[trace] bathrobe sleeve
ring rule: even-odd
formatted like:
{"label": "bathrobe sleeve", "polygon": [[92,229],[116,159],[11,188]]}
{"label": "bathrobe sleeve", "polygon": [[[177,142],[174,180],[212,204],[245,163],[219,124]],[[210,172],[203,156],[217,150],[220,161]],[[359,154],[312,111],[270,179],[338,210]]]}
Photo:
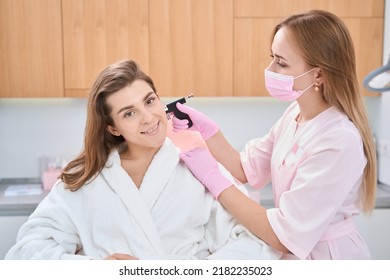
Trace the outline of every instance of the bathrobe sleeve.
{"label": "bathrobe sleeve", "polygon": [[[213,200],[213,203],[210,218],[206,228],[206,237],[211,255],[206,258],[209,259],[269,259],[279,259],[282,257],[282,253],[269,246],[263,241],[251,233],[243,226],[237,223],[237,222],[224,208],[218,200]],[[221,166],[221,171],[229,178],[233,181],[233,178]],[[247,195],[247,192],[244,186],[237,186],[241,191]]]}
{"label": "bathrobe sleeve", "polygon": [[232,259],[261,259],[270,260],[279,259],[282,257],[282,253],[269,246],[263,241],[259,239],[248,231],[248,230],[241,225],[237,224],[237,222],[228,215],[221,205],[216,202],[213,206],[213,211],[212,216],[206,230],[206,236],[211,254],[206,258],[211,260]]}
{"label": "bathrobe sleeve", "polygon": [[5,257],[5,259],[85,259],[92,259],[88,256],[76,255],[81,248],[81,243],[76,229],[69,216],[70,211],[63,201],[58,189],[62,184],[57,183],[47,197],[41,202],[25,224],[20,229],[17,236],[17,242],[9,251]]}

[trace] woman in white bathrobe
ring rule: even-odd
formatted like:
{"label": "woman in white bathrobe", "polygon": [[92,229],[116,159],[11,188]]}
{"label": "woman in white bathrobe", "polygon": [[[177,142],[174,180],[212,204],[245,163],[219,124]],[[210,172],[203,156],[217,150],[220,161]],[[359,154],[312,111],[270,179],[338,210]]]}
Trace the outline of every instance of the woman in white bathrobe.
{"label": "woman in white bathrobe", "polygon": [[123,61],[109,66],[100,73],[91,91],[88,107],[84,144],[84,149],[77,158],[70,162],[51,191],[21,228],[17,237],[17,242],[6,255],[6,259],[278,259],[281,254],[250,233],[235,221],[213,197],[204,189],[179,157],[179,150],[166,136],[167,122],[166,113],[151,79],[140,70],[134,61]]}

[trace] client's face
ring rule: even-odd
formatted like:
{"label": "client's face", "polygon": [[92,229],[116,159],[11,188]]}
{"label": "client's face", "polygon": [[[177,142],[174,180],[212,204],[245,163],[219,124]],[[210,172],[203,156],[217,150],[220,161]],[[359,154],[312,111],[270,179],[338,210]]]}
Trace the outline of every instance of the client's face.
{"label": "client's face", "polygon": [[157,95],[145,81],[141,80],[136,80],[131,85],[124,88],[109,96],[106,102],[112,108],[111,115],[114,122],[114,126],[109,126],[108,129],[112,134],[117,136],[122,135],[125,139],[130,149],[145,148],[157,148],[161,147],[165,140],[167,127],[167,119],[164,107]]}

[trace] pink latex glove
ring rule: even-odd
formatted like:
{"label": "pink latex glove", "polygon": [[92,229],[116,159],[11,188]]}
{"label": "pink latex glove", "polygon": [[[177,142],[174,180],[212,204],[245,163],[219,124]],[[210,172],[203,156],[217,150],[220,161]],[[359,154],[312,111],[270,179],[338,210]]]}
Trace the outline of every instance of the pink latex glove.
{"label": "pink latex glove", "polygon": [[200,147],[180,154],[180,158],[183,160],[194,175],[210,192],[217,199],[221,192],[227,188],[233,185],[225,176],[221,174],[217,162],[211,154],[209,150],[205,148]]}
{"label": "pink latex glove", "polygon": [[198,131],[201,135],[204,140],[206,141],[214,135],[219,131],[219,127],[217,123],[216,123],[205,115],[198,111],[194,109],[184,105],[178,102],[176,105],[177,109],[184,113],[188,115],[193,123],[193,126],[190,128],[188,128],[188,120],[184,119],[182,120],[177,118],[173,115],[172,122],[174,131],[186,130],[186,129]]}

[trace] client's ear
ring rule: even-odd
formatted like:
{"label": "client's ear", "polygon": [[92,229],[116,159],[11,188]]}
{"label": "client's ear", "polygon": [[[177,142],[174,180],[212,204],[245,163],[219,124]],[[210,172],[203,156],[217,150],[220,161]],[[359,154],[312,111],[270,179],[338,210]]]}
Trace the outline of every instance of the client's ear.
{"label": "client's ear", "polygon": [[107,127],[107,131],[113,135],[116,136],[120,136],[121,134],[117,131],[115,127],[108,125]]}

